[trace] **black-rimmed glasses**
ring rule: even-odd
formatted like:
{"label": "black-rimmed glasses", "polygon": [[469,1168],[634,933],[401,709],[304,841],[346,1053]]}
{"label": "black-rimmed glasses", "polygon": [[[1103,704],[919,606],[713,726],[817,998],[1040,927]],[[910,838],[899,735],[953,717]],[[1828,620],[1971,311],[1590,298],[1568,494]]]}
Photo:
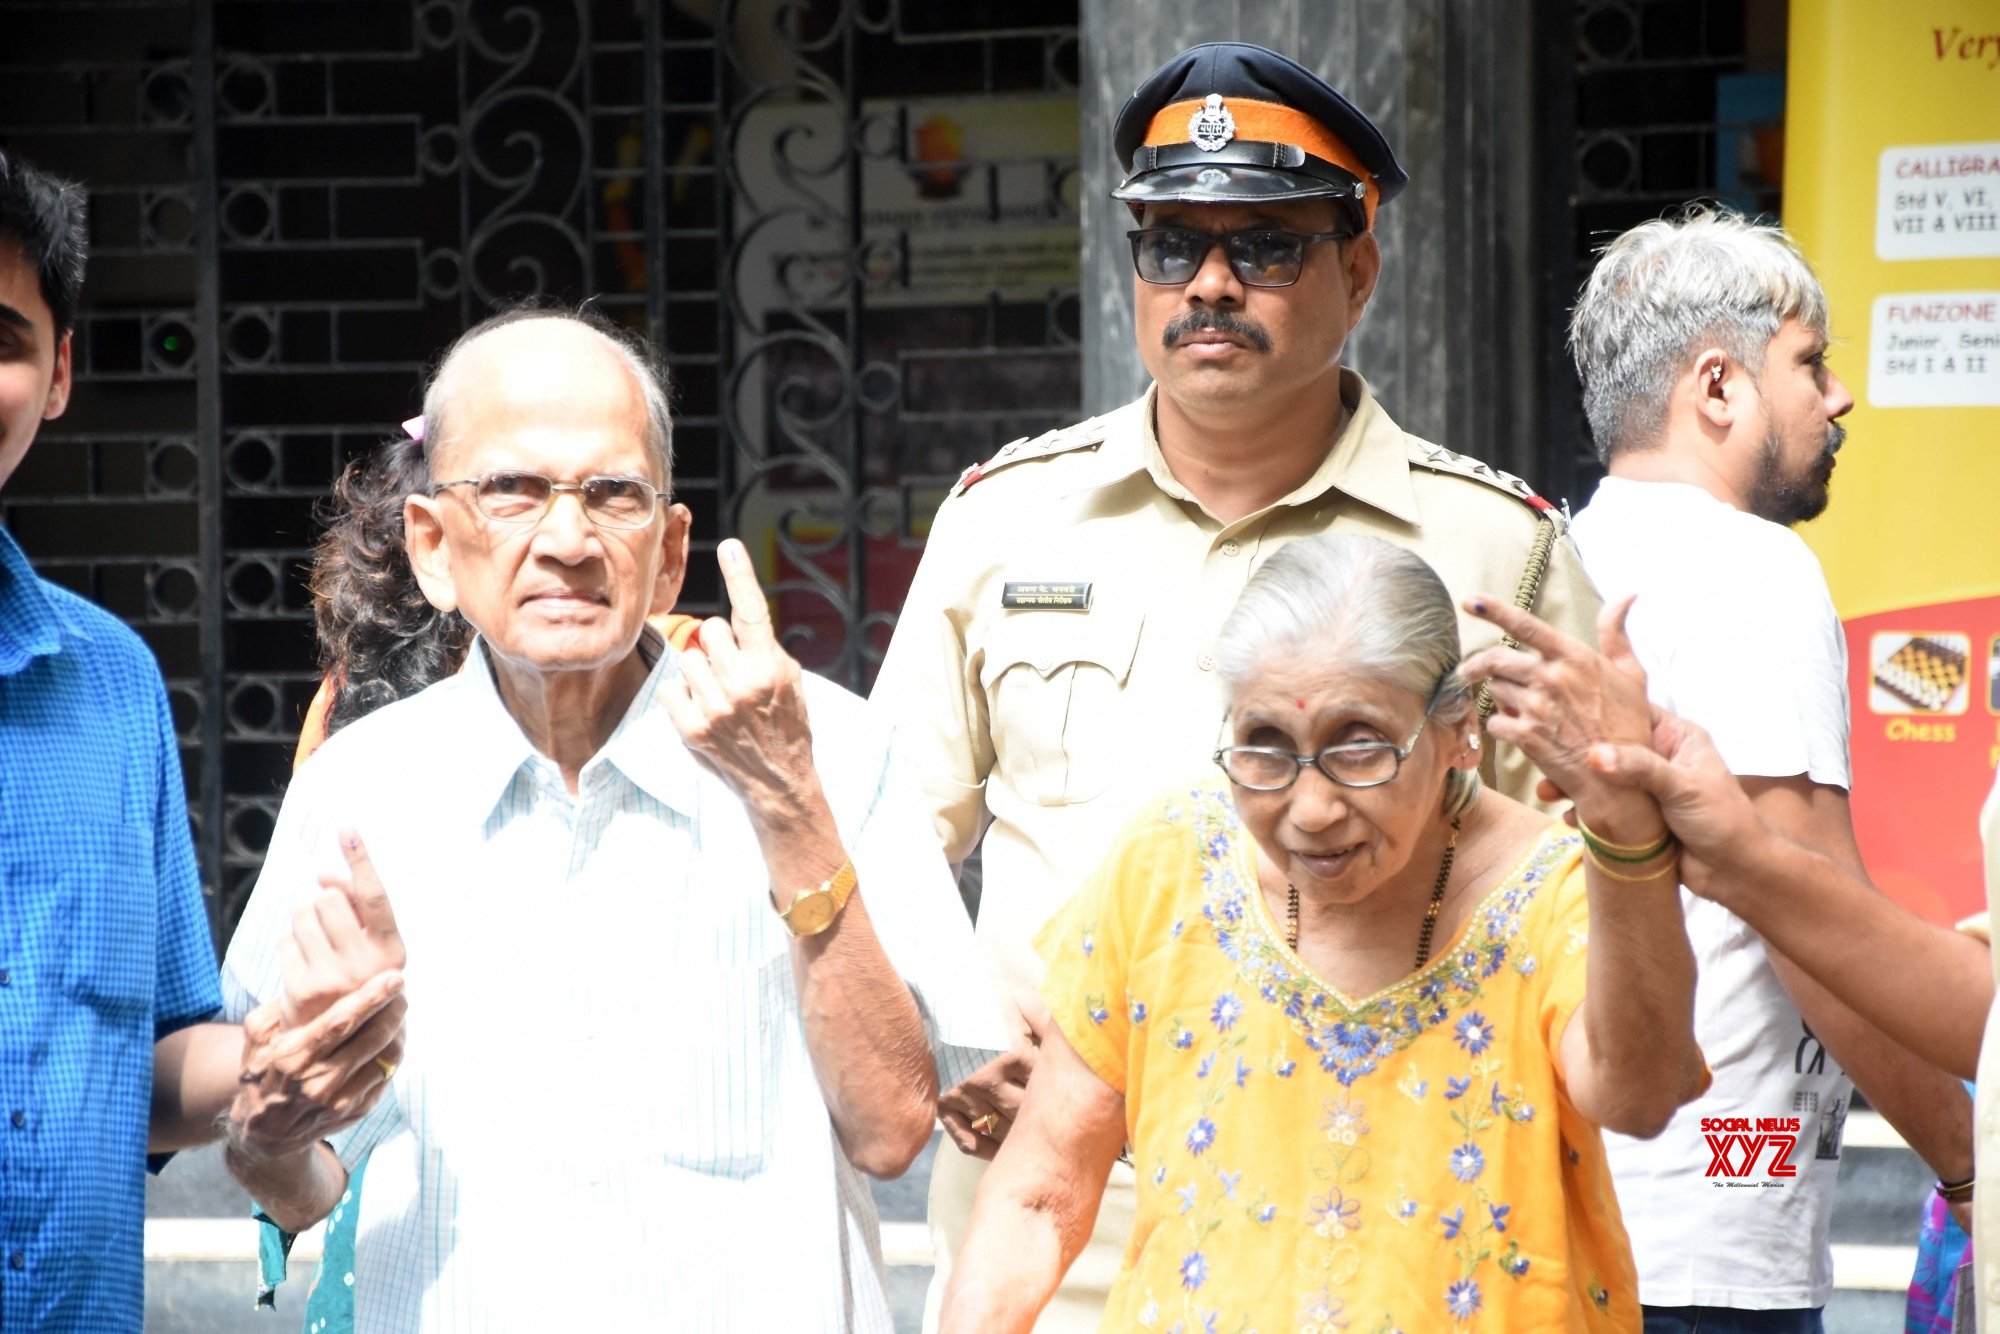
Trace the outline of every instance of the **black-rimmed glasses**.
{"label": "black-rimmed glasses", "polygon": [[1147,283],[1182,286],[1193,279],[1215,245],[1222,245],[1232,272],[1245,285],[1278,288],[1296,283],[1301,274],[1306,246],[1323,241],[1352,239],[1352,231],[1332,231],[1308,235],[1273,229],[1246,229],[1215,234],[1190,228],[1166,227],[1128,230],[1136,273]]}
{"label": "black-rimmed glasses", "polygon": [[427,493],[433,496],[450,487],[473,486],[474,503],[481,514],[496,522],[521,523],[537,521],[547,513],[557,493],[572,492],[579,494],[586,517],[601,528],[634,529],[645,527],[655,515],[663,492],[645,479],[628,476],[591,476],[578,483],[559,483],[539,473],[496,469],[474,478],[434,483]]}

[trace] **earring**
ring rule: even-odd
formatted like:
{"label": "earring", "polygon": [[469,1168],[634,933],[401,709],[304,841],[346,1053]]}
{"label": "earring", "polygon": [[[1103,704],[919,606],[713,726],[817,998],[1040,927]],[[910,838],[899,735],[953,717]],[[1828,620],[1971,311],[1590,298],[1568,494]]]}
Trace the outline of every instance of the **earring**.
{"label": "earring", "polygon": [[1711,379],[1713,383],[1719,384],[1723,378],[1724,372],[1722,365],[1716,364],[1711,367]]}
{"label": "earring", "polygon": [[1481,736],[1477,733],[1473,733],[1468,737],[1467,742],[1468,749],[1475,753],[1480,751],[1482,743]]}

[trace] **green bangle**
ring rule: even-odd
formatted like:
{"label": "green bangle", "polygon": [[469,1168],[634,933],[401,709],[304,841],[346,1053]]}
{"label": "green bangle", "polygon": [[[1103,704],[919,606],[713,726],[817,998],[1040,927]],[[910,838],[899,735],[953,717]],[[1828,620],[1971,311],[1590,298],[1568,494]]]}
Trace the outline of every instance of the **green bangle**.
{"label": "green bangle", "polygon": [[1577,826],[1586,847],[1600,859],[1627,865],[1637,865],[1652,861],[1676,845],[1677,840],[1671,829],[1666,830],[1655,843],[1648,845],[1626,845],[1609,842],[1596,835],[1583,821],[1579,813]]}
{"label": "green bangle", "polygon": [[1679,864],[1676,858],[1662,862],[1657,869],[1641,874],[1627,874],[1601,859],[1586,842],[1584,850],[1585,857],[1598,872],[1612,880],[1627,883],[1650,883],[1671,875],[1677,875]]}

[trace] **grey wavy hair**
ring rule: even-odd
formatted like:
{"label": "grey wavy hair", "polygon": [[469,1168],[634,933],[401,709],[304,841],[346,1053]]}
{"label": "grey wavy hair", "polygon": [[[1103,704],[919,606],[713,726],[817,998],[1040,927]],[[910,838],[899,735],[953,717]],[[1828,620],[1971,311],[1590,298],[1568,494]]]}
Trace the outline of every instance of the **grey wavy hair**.
{"label": "grey wavy hair", "polygon": [[1379,538],[1352,534],[1325,534],[1290,542],[1262,564],[1248,582],[1220,632],[1214,657],[1231,698],[1272,659],[1302,653],[1343,665],[1348,671],[1388,681],[1426,700],[1436,691],[1431,717],[1448,725],[1461,721],[1473,708],[1473,693],[1457,670],[1461,655],[1458,621],[1450,594],[1432,568],[1415,553]]}
{"label": "grey wavy hair", "polygon": [[643,394],[648,422],[645,446],[651,463],[657,470],[659,487],[670,496],[673,476],[672,427],[668,373],[651,346],[637,335],[591,310],[547,305],[521,305],[500,311],[468,329],[447,349],[427,383],[423,403],[425,463],[431,465],[446,435],[451,400],[461,389],[452,373],[457,357],[476,340],[500,328],[533,320],[560,320],[579,325],[593,333],[623,362]]}
{"label": "grey wavy hair", "polygon": [[1829,319],[1824,291],[1809,263],[1786,232],[1726,209],[1692,206],[1676,216],[1639,224],[1604,248],[1573,313],[1568,342],[1584,389],[1584,406],[1598,457],[1607,462],[1614,452],[1651,447],[1660,441],[1672,389],[1693,353],[1713,344],[1756,375],[1762,372],[1765,349],[1782,324],[1792,318],[1823,336]]}

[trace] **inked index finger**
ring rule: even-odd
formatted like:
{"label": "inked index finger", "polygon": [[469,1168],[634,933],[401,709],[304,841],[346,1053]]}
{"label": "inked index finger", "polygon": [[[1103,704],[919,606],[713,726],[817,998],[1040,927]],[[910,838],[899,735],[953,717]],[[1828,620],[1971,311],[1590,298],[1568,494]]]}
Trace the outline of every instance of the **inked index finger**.
{"label": "inked index finger", "polygon": [[393,956],[402,958],[405,951],[393,908],[386,890],[358,833],[350,829],[339,832],[339,841],[351,875],[351,884],[346,888],[357,916],[368,935]]}
{"label": "inked index finger", "polygon": [[1489,594],[1476,594],[1461,605],[1468,613],[1495,625],[1521,645],[1549,659],[1568,657],[1591,651],[1589,646],[1584,645],[1534,615]]}
{"label": "inked index finger", "polygon": [[769,606],[746,547],[739,539],[729,538],[718,544],[717,556],[722,578],[731,606],[730,622],[740,645],[752,640],[771,641]]}

